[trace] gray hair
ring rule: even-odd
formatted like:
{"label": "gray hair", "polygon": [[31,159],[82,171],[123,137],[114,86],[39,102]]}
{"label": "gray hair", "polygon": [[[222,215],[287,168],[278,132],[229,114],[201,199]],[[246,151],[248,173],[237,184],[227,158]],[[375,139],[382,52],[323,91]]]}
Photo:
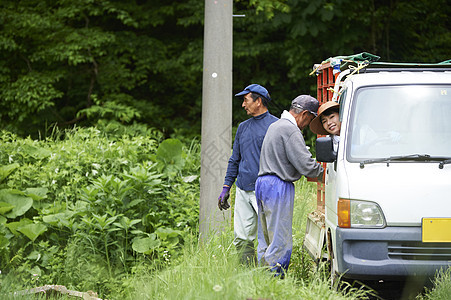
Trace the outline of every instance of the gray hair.
{"label": "gray hair", "polygon": [[303,107],[298,104],[292,104],[290,108],[290,111],[294,112],[296,114],[300,114],[301,112],[305,110]]}

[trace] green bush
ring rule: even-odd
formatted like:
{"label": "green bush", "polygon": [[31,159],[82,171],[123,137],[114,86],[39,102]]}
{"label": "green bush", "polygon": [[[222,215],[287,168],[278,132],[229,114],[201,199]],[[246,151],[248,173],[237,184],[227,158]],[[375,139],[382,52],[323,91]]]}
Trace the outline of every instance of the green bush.
{"label": "green bush", "polygon": [[168,255],[176,256],[188,233],[197,233],[199,188],[200,144],[194,139],[188,146],[176,139],[162,140],[162,133],[139,126],[123,127],[117,124],[100,124],[98,128],[77,128],[63,132],[55,131],[47,138],[39,140],[24,139],[4,131],[0,134],[0,258],[1,276],[13,276],[25,287],[42,284],[59,284],[82,290],[95,290],[103,295],[120,293],[122,278],[127,277],[134,267],[145,261],[155,269],[165,265]]}

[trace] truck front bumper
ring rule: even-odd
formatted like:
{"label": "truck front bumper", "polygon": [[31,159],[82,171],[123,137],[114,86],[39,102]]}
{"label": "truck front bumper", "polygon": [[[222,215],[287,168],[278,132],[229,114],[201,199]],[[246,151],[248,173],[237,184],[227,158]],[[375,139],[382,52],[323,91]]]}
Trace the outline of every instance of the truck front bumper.
{"label": "truck front bumper", "polygon": [[338,272],[346,278],[359,279],[385,279],[414,276],[425,277],[431,277],[435,275],[436,271],[442,268],[445,269],[451,266],[451,243],[423,243],[421,237],[421,227],[388,227],[381,229],[336,228],[336,248],[334,250],[338,265]]}

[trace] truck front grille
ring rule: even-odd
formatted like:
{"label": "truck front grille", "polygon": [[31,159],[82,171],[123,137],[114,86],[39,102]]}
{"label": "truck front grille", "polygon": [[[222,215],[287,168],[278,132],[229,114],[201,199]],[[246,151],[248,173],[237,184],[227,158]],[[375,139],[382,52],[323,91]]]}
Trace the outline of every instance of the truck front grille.
{"label": "truck front grille", "polygon": [[447,261],[451,261],[451,243],[433,243],[411,242],[400,242],[396,243],[388,243],[388,255],[391,259],[414,260],[424,260]]}

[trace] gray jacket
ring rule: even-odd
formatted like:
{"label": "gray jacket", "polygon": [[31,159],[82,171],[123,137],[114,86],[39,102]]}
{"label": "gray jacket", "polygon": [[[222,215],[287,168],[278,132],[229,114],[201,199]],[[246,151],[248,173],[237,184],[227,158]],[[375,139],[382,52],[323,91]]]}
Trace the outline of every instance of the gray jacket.
{"label": "gray jacket", "polygon": [[262,145],[259,169],[259,176],[271,174],[276,175],[281,179],[285,181],[292,182],[297,181],[303,175],[309,177],[317,177],[322,174],[323,170],[322,166],[312,157],[306,146],[301,130],[289,120],[283,118],[270,125],[268,129]]}

